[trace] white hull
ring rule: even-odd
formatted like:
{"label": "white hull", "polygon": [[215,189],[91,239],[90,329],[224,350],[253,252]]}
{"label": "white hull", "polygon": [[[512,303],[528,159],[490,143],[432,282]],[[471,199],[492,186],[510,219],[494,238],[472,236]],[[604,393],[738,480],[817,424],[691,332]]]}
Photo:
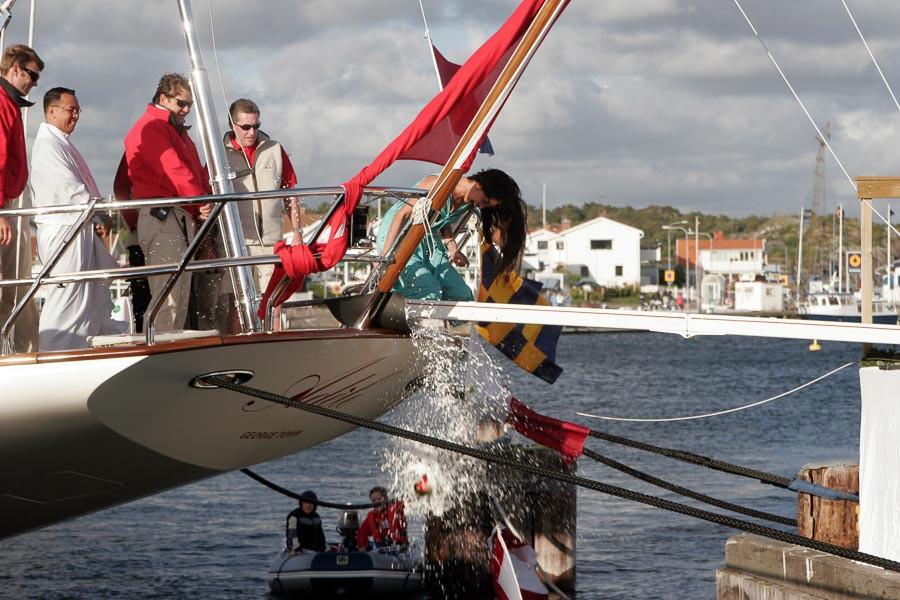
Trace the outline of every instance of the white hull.
{"label": "white hull", "polygon": [[393,332],[335,330],[234,337],[154,346],[150,352],[145,348],[87,350],[75,356],[64,353],[13,357],[0,365],[0,439],[4,440],[0,457],[0,538],[203,478],[291,454],[351,431],[350,425],[223,390],[193,388],[188,383],[197,376],[217,371],[250,371],[254,374],[248,385],[354,415],[375,419],[400,400],[418,374],[411,338]]}

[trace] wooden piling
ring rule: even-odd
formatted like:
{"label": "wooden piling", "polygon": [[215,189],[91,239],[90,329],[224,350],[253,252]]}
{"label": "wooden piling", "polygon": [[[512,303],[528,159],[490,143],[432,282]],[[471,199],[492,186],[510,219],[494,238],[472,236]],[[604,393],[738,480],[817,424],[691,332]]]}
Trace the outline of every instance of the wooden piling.
{"label": "wooden piling", "polygon": [[[501,466],[490,466],[487,471],[486,482],[481,491],[459,499],[458,507],[438,517],[432,515],[425,520],[425,540],[426,579],[430,588],[438,590],[447,598],[494,598],[490,572],[490,553],[486,542],[496,523],[490,496],[498,498],[507,513],[510,523],[537,552],[538,562],[551,581],[564,592],[574,591],[576,578],[576,486],[528,474]],[[575,465],[565,466],[556,452],[540,446],[513,446],[503,449],[503,453],[530,464],[556,471],[574,472]]]}
{"label": "wooden piling", "polygon": [[[798,492],[798,533],[805,537],[856,550],[859,545],[859,503],[845,500],[831,500]],[[859,495],[859,464],[850,460],[841,462],[813,463],[805,465],[797,475],[800,479],[830,488]]]}

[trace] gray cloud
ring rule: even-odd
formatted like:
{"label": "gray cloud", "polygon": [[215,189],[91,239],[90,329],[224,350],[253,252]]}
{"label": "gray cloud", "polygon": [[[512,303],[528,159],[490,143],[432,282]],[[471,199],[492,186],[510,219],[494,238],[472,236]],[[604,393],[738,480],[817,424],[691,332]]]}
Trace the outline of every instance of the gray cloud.
{"label": "gray cloud", "polygon": [[[736,215],[798,212],[810,194],[817,147],[812,128],[733,3],[719,0],[574,0],[546,40],[490,133],[498,156],[478,158],[474,169],[497,165],[518,178],[530,203],[539,204],[542,183],[548,186],[551,205],[599,200],[616,205],[670,204],[679,208]],[[350,177],[398,134],[437,90],[417,3],[411,0],[272,0],[251,4],[234,0],[213,0],[216,44],[227,100],[249,95],[261,105],[265,131],[286,144],[304,185],[332,185]],[[74,11],[71,2],[44,0],[38,3],[35,47],[48,64],[34,97],[53,84],[77,88],[85,114],[74,137],[105,191],[110,189],[124,134],[145,106],[162,72],[189,70],[175,2],[82,0]],[[900,117],[838,0],[742,0],[742,4],[819,125],[831,121],[833,147],[851,175],[895,173],[900,161]],[[450,58],[460,63],[497,28],[518,3],[511,0],[428,0],[425,5],[434,42]],[[900,4],[889,0],[853,0],[849,4],[891,84],[900,83],[900,45],[895,32]],[[227,102],[222,96],[211,43],[209,3],[195,0],[193,10],[221,122]],[[827,201],[855,208],[855,195],[835,162],[828,158]],[[436,166],[402,162],[378,179],[379,184],[407,185]],[[27,5],[18,7],[6,43],[25,41]],[[36,129],[37,115],[32,110],[29,131]]]}

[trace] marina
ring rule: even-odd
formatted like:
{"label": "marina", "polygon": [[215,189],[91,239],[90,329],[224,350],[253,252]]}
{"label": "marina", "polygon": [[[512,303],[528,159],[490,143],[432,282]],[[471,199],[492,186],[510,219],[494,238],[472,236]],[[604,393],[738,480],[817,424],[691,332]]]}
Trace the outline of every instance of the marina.
{"label": "marina", "polygon": [[[13,233],[6,221],[45,217],[67,215],[33,277],[0,279],[0,290],[18,289],[15,305],[0,320],[0,473],[1,597],[405,597],[433,600],[469,597],[467,573],[485,598],[534,591],[537,597],[576,598],[767,598],[770,589],[816,597],[834,577],[851,580],[852,594],[900,598],[900,532],[891,526],[897,515],[897,347],[900,343],[896,306],[880,306],[875,278],[891,264],[889,207],[887,252],[873,246],[873,224],[885,199],[900,197],[900,177],[848,174],[859,208],[858,292],[797,306],[802,319],[762,317],[782,307],[789,275],[744,277],[748,314],[703,312],[726,298],[735,273],[727,246],[749,266],[763,260],[765,242],[752,237],[750,253],[700,230],[668,225],[684,233],[685,289],[664,302],[685,310],[615,310],[592,303],[608,284],[646,309],[664,306],[639,296],[641,231],[600,217],[558,235],[545,229],[542,250],[559,255],[575,244],[585,257],[559,263],[554,283],[575,285],[542,298],[539,283],[521,276],[529,233],[526,202],[517,181],[498,168],[469,171],[492,125],[569,0],[523,0],[450,79],[435,47],[431,51],[441,90],[372,161],[340,185],[296,187],[277,176],[267,190],[235,192],[232,181],[242,175],[225,163],[211,86],[202,57],[190,0],[177,0],[192,76],[164,75],[141,123],[157,124],[192,149],[192,134],[203,148],[209,181],[189,192],[138,191],[157,164],[129,132],[122,161],[129,182],[125,194],[105,200],[92,191],[72,206],[0,207],[0,234]],[[75,337],[75,347],[26,344],[33,300],[43,285],[50,306],[72,291],[147,276],[154,294],[139,325]],[[96,248],[95,215],[140,209],[139,235],[170,227],[170,237],[141,238],[141,264],[66,272],[64,256],[85,241]],[[282,235],[273,247],[245,238],[240,207],[269,203]],[[440,165],[411,188],[372,183],[396,161],[412,159]],[[830,494],[847,504],[833,515],[841,542],[820,539],[818,498]],[[699,235],[709,236],[709,259],[730,265],[701,278]],[[835,463],[835,490],[808,482],[821,463]],[[42,61],[11,66],[18,80],[38,83]],[[322,202],[320,220],[301,227],[298,204]],[[235,136],[260,132],[259,108],[252,123],[229,122]],[[630,238],[628,268],[618,263],[616,234]],[[300,541],[303,528],[317,527],[318,511],[326,540]],[[54,106],[77,123],[81,110],[71,89],[72,106]],[[181,126],[196,101],[196,133]],[[828,556],[813,570],[807,548]],[[591,274],[605,255],[603,286]],[[689,247],[693,248],[696,295],[691,290]],[[798,256],[796,290],[802,299],[802,259]],[[805,209],[801,209],[799,250],[802,254]],[[256,167],[234,137],[250,172]],[[765,44],[736,0],[749,29]],[[275,270],[258,281],[256,268]]]}

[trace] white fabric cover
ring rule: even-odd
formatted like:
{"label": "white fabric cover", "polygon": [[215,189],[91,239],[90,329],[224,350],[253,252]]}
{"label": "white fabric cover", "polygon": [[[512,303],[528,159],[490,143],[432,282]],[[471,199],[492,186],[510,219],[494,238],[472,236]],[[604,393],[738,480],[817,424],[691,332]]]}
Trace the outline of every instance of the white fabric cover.
{"label": "white fabric cover", "polygon": [[860,551],[900,562],[900,369],[889,370],[876,367],[860,368],[860,379],[862,404],[860,434]]}

